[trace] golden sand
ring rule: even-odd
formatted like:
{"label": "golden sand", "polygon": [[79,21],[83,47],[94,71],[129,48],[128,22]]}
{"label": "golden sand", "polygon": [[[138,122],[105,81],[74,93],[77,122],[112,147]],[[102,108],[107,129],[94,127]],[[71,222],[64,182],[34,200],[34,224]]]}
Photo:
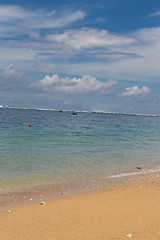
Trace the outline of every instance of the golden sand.
{"label": "golden sand", "polygon": [[123,240],[127,239],[148,240],[160,240],[160,176],[157,174],[153,174],[152,176],[128,181],[123,184],[117,185],[104,190],[71,196],[64,196],[60,199],[49,200],[44,204],[34,204],[20,207],[12,208],[10,212],[5,212],[0,214],[0,239],[5,240]]}

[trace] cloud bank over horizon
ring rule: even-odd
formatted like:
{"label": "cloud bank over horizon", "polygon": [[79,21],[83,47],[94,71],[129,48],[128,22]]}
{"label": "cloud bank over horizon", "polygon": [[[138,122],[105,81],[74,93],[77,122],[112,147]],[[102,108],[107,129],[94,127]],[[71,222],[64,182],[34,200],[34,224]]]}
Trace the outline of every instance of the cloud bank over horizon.
{"label": "cloud bank over horizon", "polygon": [[[131,104],[135,105],[138,97],[143,96],[143,98],[153,95],[150,99],[151,102],[156,102],[156,93],[154,96],[154,88],[152,84],[159,84],[160,70],[159,66],[160,58],[160,46],[159,42],[160,32],[160,25],[148,27],[141,27],[124,32],[111,31],[105,27],[98,27],[99,21],[95,19],[95,24],[87,24],[89,21],[89,12],[87,9],[68,6],[64,8],[56,7],[49,10],[40,7],[35,9],[25,8],[21,6],[8,4],[0,4],[0,36],[1,44],[0,49],[1,53],[0,58],[0,81],[1,91],[22,91],[33,94],[50,94],[54,93],[59,94],[59,98],[63,98],[62,94],[71,95],[75,94],[79,97],[85,95],[95,94],[98,96],[93,105],[99,104],[96,101],[100,101],[104,108],[108,108],[105,102],[104,96],[108,98],[109,102],[120,98],[121,100],[126,98],[135,99]],[[151,11],[147,19],[159,18],[160,11],[155,12]]]}
{"label": "cloud bank over horizon", "polygon": [[[64,74],[73,74],[77,75],[82,74],[90,74],[94,67],[94,75],[98,77],[98,76],[111,78],[116,76],[120,79],[128,80],[133,79],[138,81],[139,78],[149,81],[148,76],[153,76],[154,82],[160,73],[160,70],[158,65],[160,53],[159,41],[160,33],[160,27],[140,29],[124,35],[116,33],[111,33],[105,29],[86,28],[82,27],[79,29],[63,29],[63,26],[74,25],[75,22],[85,18],[86,14],[79,10],[65,10],[58,15],[55,10],[51,10],[50,12],[40,9],[33,11],[25,10],[24,8],[12,5],[0,5],[0,21],[1,25],[0,30],[1,41],[2,43],[0,49],[2,53],[0,57],[0,62],[3,60],[9,64],[9,59],[19,63],[19,61],[36,61],[36,58],[43,62],[50,61],[48,64],[55,64],[55,67]],[[78,58],[83,59],[83,62],[71,61]],[[62,59],[59,65],[56,61],[57,59]],[[67,64],[70,67],[66,70],[66,61],[69,60]],[[52,28],[52,34],[48,34],[47,28],[50,32]],[[22,39],[22,32],[25,34]],[[90,55],[91,57],[92,64],[90,61]]]}

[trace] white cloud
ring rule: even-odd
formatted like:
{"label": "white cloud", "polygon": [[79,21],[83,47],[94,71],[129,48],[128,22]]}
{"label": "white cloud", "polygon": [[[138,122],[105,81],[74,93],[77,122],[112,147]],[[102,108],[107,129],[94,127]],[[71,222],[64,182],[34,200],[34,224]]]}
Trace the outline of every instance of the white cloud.
{"label": "white cloud", "polygon": [[[150,28],[142,29],[132,33],[133,39],[137,39],[137,42],[133,44],[127,45],[116,46],[116,45],[103,48],[105,53],[109,53],[107,60],[108,61],[104,61],[104,57],[98,59],[94,58],[94,51],[91,59],[93,61],[70,63],[60,65],[58,70],[66,73],[67,74],[89,74],[94,73],[94,76],[105,77],[110,78],[127,80],[146,81],[159,81],[160,71],[159,63],[160,61],[160,28]],[[85,49],[85,55],[87,55],[88,49]],[[98,48],[95,53],[96,58],[98,53]],[[121,58],[118,53],[123,53]],[[99,51],[102,52],[102,47]]]}
{"label": "white cloud", "polygon": [[14,66],[15,65],[11,64],[7,66],[6,65],[6,69],[14,68]]}
{"label": "white cloud", "polygon": [[31,16],[31,14],[28,14],[30,13],[26,11],[22,8],[18,6],[14,5],[0,5],[0,22],[6,22],[10,21],[10,20],[15,18],[16,19],[24,19]]}
{"label": "white cloud", "polygon": [[38,62],[36,65],[36,70],[44,73],[49,73],[53,72],[54,69],[55,71],[55,64],[42,62]]}
{"label": "white cloud", "polygon": [[[23,69],[34,71],[36,70],[50,74],[53,70],[61,74],[86,75],[92,75],[99,77],[104,77],[113,79],[117,79],[143,81],[154,81],[154,78],[159,80],[160,72],[159,64],[160,60],[160,28],[147,28],[125,34],[114,34],[106,30],[90,28],[69,29],[68,25],[85,17],[85,13],[81,11],[66,10],[59,12],[55,10],[48,11],[40,9],[36,10],[27,10],[21,7],[10,5],[0,5],[0,33],[1,37],[0,56],[0,65],[3,66],[12,62],[18,66],[22,66]],[[47,28],[52,28],[52,34],[48,34]],[[67,24],[68,30],[63,29]],[[35,67],[36,62],[40,63]],[[2,37],[6,37],[4,41]]]}
{"label": "white cloud", "polygon": [[135,96],[140,95],[144,95],[150,92],[150,89],[149,88],[144,86],[145,87],[140,88],[137,86],[133,86],[135,87],[130,87],[126,88],[124,92],[121,94],[120,95],[120,96],[127,97]]}
{"label": "white cloud", "polygon": [[9,65],[4,68],[6,69],[1,70],[0,73],[0,89],[1,91],[5,90],[5,91],[9,90],[13,90],[22,88],[22,84],[21,80],[23,75],[23,72],[15,66],[12,64]]}
{"label": "white cloud", "polygon": [[9,62],[12,61],[12,62],[20,60],[20,61],[25,60],[26,60],[30,61],[35,59],[36,57],[36,52],[34,50],[30,49],[25,49],[25,47],[23,48],[19,47],[18,49],[18,44],[17,42],[17,46],[12,46],[14,47],[8,46],[9,47],[5,46],[0,46],[0,59],[2,62],[2,64],[5,60]]}
{"label": "white cloud", "polygon": [[19,79],[18,75],[18,71],[16,67],[12,64],[11,64],[7,66],[6,66],[4,70],[1,71],[1,73],[5,76],[15,76],[16,75]]}
{"label": "white cloud", "polygon": [[156,11],[158,12],[155,12],[149,15],[150,17],[159,16],[160,16],[160,11]]}
{"label": "white cloud", "polygon": [[56,74],[55,74],[51,76],[47,75],[44,77],[45,78],[34,83],[30,86],[31,88],[40,89],[43,91],[52,92],[62,92],[68,94],[86,94],[92,92],[100,92],[105,94],[107,90],[116,84],[117,84],[117,81],[115,80],[110,80],[107,82],[103,82],[99,81],[95,78],[90,76],[91,75],[85,75],[81,77],[83,78],[75,78],[77,77],[71,78],[67,77],[65,78],[61,78]]}
{"label": "white cloud", "polygon": [[[14,5],[0,5],[0,25],[1,23],[0,31],[0,35],[4,37],[7,36],[12,36],[21,35],[27,33],[33,36],[32,30],[37,31],[41,29],[50,29],[63,27],[68,25],[72,23],[85,17],[85,13],[79,10],[76,11],[72,10],[68,10],[64,9],[63,11],[58,11],[54,10],[48,11],[40,9],[32,10],[27,10],[21,7]],[[36,34],[34,31],[34,36],[36,36]],[[7,23],[7,27],[6,29],[6,25]]]}
{"label": "white cloud", "polygon": [[156,43],[159,39],[160,35],[160,27],[153,27],[151,28],[144,28],[137,31],[133,33],[133,36],[137,39],[139,40],[139,44],[138,45],[143,48],[144,47],[145,47],[147,43],[151,45],[151,46]]}
{"label": "white cloud", "polygon": [[59,43],[65,44],[77,50],[81,49],[82,48],[104,47],[113,46],[122,46],[134,43],[137,41],[133,38],[126,37],[114,34],[112,34],[105,30],[99,30],[87,28],[83,28],[79,30],[69,30],[62,32],[64,33],[56,34],[52,34],[47,36],[46,38],[47,40]]}

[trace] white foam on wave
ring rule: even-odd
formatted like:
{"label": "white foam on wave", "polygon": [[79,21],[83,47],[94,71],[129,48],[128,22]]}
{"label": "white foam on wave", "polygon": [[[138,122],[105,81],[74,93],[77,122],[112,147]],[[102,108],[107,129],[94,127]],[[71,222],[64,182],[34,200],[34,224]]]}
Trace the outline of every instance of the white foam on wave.
{"label": "white foam on wave", "polygon": [[[159,117],[160,115],[160,114],[147,114],[131,113],[125,113],[113,112],[97,111],[93,111],[79,110],[75,110],[75,112],[82,113],[95,113],[106,114],[121,115],[137,116],[153,117]],[[43,108],[37,108],[21,107],[15,107],[0,105],[0,108],[5,108],[16,109],[31,110],[49,111],[58,111],[67,112],[71,112],[74,111],[69,109],[65,110],[61,109]]]}
{"label": "white foam on wave", "polygon": [[108,178],[118,178],[130,176],[136,175],[140,175],[144,174],[153,173],[160,172],[160,169],[147,169],[149,170],[144,170],[137,172],[125,173],[116,175],[112,175]]}

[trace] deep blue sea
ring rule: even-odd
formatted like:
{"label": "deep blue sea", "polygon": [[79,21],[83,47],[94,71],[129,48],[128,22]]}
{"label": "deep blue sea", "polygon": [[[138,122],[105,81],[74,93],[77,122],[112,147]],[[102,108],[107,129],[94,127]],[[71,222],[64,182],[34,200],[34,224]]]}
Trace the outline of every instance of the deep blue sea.
{"label": "deep blue sea", "polygon": [[[98,113],[86,112],[79,112],[74,117],[71,111],[65,111],[26,109],[0,108],[0,186],[1,192],[6,192],[38,186],[44,186],[50,184],[54,184],[86,178],[110,175],[134,171],[138,167],[143,169],[147,169],[159,167],[160,161],[160,116],[149,116],[129,114]],[[32,123],[32,127],[28,126]]]}

